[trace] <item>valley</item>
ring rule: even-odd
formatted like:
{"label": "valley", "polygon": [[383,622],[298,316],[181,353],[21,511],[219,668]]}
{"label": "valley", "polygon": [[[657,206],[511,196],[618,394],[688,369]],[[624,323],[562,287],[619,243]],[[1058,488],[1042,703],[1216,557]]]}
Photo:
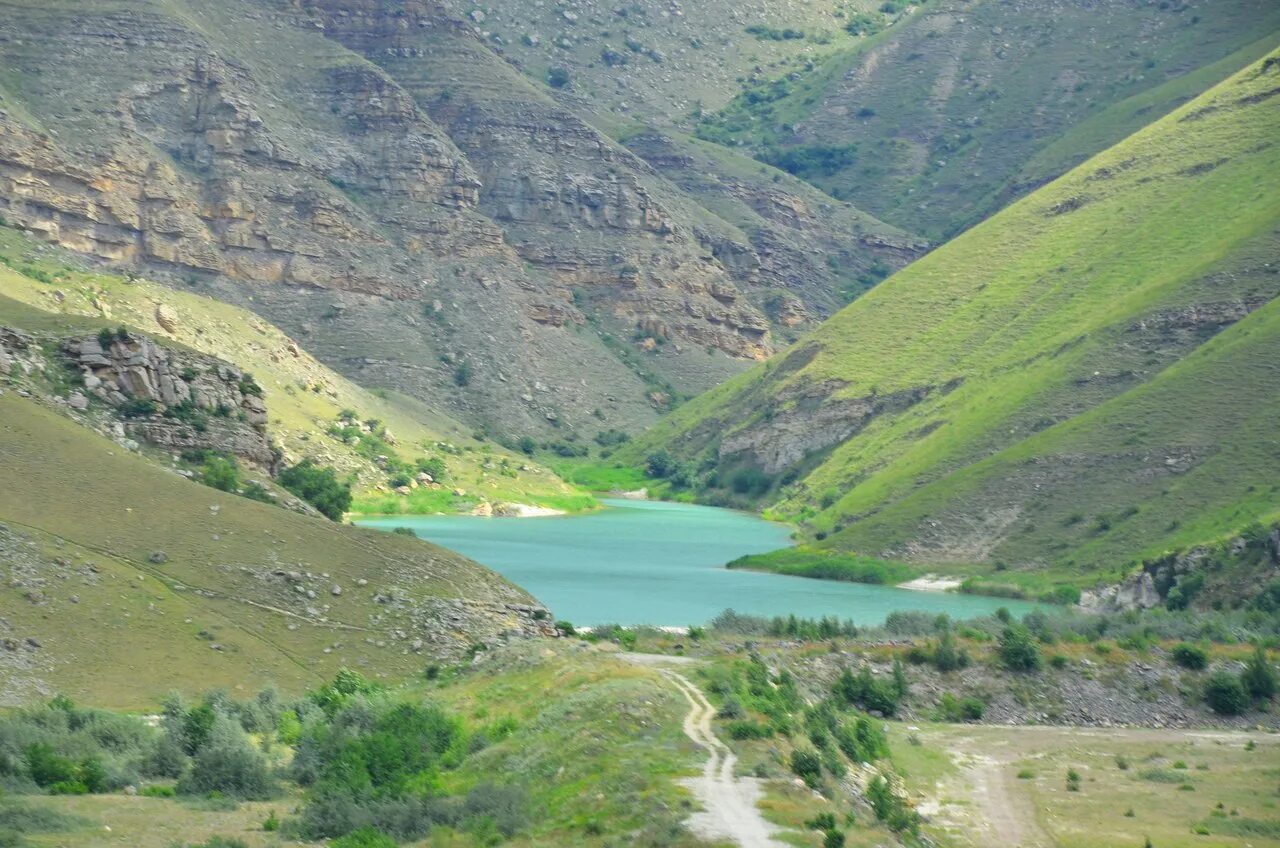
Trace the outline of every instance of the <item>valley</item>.
{"label": "valley", "polygon": [[0,0],[0,848],[786,848],[1262,848],[1280,845],[1280,9],[1272,0],[624,0],[216,0]]}

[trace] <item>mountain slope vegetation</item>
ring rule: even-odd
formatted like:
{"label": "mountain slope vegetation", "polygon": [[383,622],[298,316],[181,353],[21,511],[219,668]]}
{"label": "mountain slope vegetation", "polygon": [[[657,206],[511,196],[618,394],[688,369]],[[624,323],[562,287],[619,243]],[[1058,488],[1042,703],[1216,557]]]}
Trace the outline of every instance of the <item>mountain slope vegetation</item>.
{"label": "mountain slope vegetation", "polygon": [[418,671],[430,656],[457,656],[469,646],[521,625],[535,603],[526,593],[465,558],[415,539],[350,527],[228,494],[185,480],[12,390],[0,395],[0,542],[2,546],[5,650],[0,652],[0,670],[8,703],[61,692],[120,707],[154,703],[170,688],[195,689],[211,685],[238,688],[272,682],[298,691],[347,665],[398,677]]}
{"label": "mountain slope vegetation", "polygon": [[1265,0],[1163,3],[972,0],[942,0],[919,4],[884,30],[806,64],[758,70],[733,102],[698,125],[701,136],[726,144],[745,145],[763,160],[783,163],[836,197],[847,199],[885,220],[939,241],[964,229],[1171,110],[1275,47],[1280,37],[1280,9]]}
{"label": "mountain slope vegetation", "polygon": [[1277,254],[1280,250],[1279,54],[1274,53],[886,280],[784,353],[687,405],[621,455],[637,463],[662,446],[678,456],[707,498],[763,497],[778,516],[796,519],[817,551],[858,553],[936,563],[965,563],[1073,577],[1111,571],[1170,547],[1210,540],[1275,515],[1280,501],[1274,481],[1280,458],[1275,445]]}
{"label": "mountain slope vegetation", "polygon": [[[89,334],[122,326],[231,362],[256,378],[270,412],[266,430],[288,464],[308,457],[354,480],[358,508],[376,511],[455,511],[486,501],[526,503],[572,509],[589,507],[591,500],[527,459],[475,439],[472,431],[437,410],[407,396],[362,388],[318,361],[281,330],[245,309],[134,277],[122,277],[88,267],[79,257],[0,227],[0,326],[49,331],[52,335]],[[409,463],[429,459],[444,465],[438,486],[420,487],[415,479],[408,495],[393,491],[396,474],[380,456]],[[368,422],[375,421],[382,436],[369,431]],[[350,433],[352,424],[366,432]]]}

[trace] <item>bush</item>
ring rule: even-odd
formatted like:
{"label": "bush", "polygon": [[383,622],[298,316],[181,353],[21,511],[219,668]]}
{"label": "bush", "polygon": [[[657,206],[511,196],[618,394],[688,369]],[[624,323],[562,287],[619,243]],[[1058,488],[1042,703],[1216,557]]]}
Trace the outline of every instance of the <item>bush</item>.
{"label": "bush", "polygon": [[352,497],[350,485],[339,481],[333,468],[319,466],[310,459],[305,459],[296,465],[282,471],[279,477],[280,484],[286,489],[309,503],[331,520],[340,521],[344,513],[350,508]]}
{"label": "bush", "polygon": [[158,408],[157,404],[152,400],[148,398],[135,398],[127,401],[119,407],[120,414],[127,418],[136,418],[145,417],[153,415],[157,412]]}
{"label": "bush", "polygon": [[178,791],[182,794],[205,794],[218,793],[225,796],[247,800],[263,800],[276,795],[276,787],[265,759],[252,745],[240,726],[225,716],[218,715],[208,738],[195,754],[190,773],[179,782]]}
{"label": "bush", "polygon": [[547,82],[551,87],[559,89],[566,87],[570,83],[571,79],[569,71],[562,67],[557,66],[550,69],[547,76]]}
{"label": "bush", "polygon": [[735,493],[752,497],[759,497],[767,493],[772,484],[772,478],[758,469],[743,469],[734,473],[730,481],[731,487]]}
{"label": "bush", "polygon": [[213,455],[206,462],[201,473],[201,481],[206,485],[221,491],[235,493],[239,487],[239,471],[235,460]]}
{"label": "bush", "polygon": [[1202,670],[1208,666],[1208,655],[1206,651],[1196,646],[1184,642],[1177,645],[1171,650],[1171,656],[1174,662],[1178,665],[1191,670]]}
{"label": "bush", "polygon": [[1259,700],[1269,700],[1277,693],[1277,674],[1268,662],[1264,648],[1259,644],[1248,661],[1244,670],[1241,675],[1241,682],[1246,692],[1253,698]]}
{"label": "bush", "polygon": [[811,750],[797,749],[792,752],[789,765],[792,772],[803,780],[810,788],[817,788],[821,778],[821,759],[817,753]]}
{"label": "bush", "polygon": [[980,699],[972,696],[959,698],[950,693],[942,693],[937,711],[938,720],[953,723],[981,720],[985,712],[985,703]]}
{"label": "bush", "polygon": [[895,682],[871,677],[870,669],[864,666],[856,677],[847,668],[842,672],[833,687],[833,693],[838,701],[870,711],[876,711],[888,716],[895,714],[899,702],[904,694]]}
{"label": "bush", "polygon": [[674,457],[663,448],[647,455],[645,469],[647,476],[654,478],[665,478],[675,470],[678,464]]}
{"label": "bush", "polygon": [[1224,670],[1219,670],[1211,675],[1205,683],[1204,690],[1205,701],[1213,711],[1221,715],[1237,715],[1243,713],[1249,705],[1249,696],[1244,685],[1238,677]]}
{"label": "bush", "polygon": [[428,474],[434,482],[441,483],[447,480],[448,476],[447,466],[442,458],[438,457],[430,457],[428,458],[418,458],[415,462],[415,466],[418,471]]}
{"label": "bush", "polygon": [[1004,665],[1013,671],[1030,672],[1040,669],[1042,660],[1040,650],[1028,628],[1018,623],[1009,623],[1004,628],[999,639],[999,654]]}
{"label": "bush", "polygon": [[967,667],[970,661],[968,653],[962,649],[956,647],[954,636],[948,628],[942,635],[937,645],[932,652],[932,662],[940,672],[949,672]]}
{"label": "bush", "polygon": [[396,840],[367,825],[331,842],[329,848],[397,848]]}
{"label": "bush", "polygon": [[472,369],[470,363],[466,361],[462,361],[456,367],[453,376],[454,384],[460,387],[465,387],[470,384],[472,377]]}

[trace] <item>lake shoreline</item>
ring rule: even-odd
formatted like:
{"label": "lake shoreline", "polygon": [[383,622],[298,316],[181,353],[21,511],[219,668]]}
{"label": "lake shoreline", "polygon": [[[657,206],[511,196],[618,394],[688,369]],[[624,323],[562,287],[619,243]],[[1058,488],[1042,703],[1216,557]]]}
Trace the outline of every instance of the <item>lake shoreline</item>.
{"label": "lake shoreline", "polygon": [[472,515],[360,517],[357,525],[387,531],[399,528],[476,560],[537,597],[559,618],[579,626],[609,624],[667,627],[702,625],[730,608],[743,615],[767,618],[790,616],[852,620],[860,626],[880,624],[891,611],[913,610],[962,618],[992,614],[999,606],[1008,606],[1017,614],[1036,605],[953,592],[930,592],[899,589],[895,584],[914,576],[909,572],[873,582],[831,581],[793,575],[724,567],[731,559],[790,548],[790,527],[742,511],[668,501],[604,499],[601,510],[542,521],[491,521]]}

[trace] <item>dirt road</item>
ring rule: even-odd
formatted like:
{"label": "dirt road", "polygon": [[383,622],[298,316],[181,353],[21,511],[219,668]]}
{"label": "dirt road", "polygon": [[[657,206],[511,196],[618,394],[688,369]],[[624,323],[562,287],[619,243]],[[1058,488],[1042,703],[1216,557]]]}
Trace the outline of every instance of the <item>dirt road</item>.
{"label": "dirt road", "polygon": [[704,808],[693,814],[688,821],[689,828],[700,837],[709,840],[728,840],[743,848],[782,848],[782,844],[772,837],[780,829],[764,819],[756,805],[761,793],[760,782],[753,778],[741,778],[734,775],[735,755],[714,733],[711,723],[715,710],[699,689],[684,676],[669,668],[658,668],[659,672],[676,686],[689,703],[690,709],[683,722],[684,734],[709,754],[701,776],[683,781]]}

